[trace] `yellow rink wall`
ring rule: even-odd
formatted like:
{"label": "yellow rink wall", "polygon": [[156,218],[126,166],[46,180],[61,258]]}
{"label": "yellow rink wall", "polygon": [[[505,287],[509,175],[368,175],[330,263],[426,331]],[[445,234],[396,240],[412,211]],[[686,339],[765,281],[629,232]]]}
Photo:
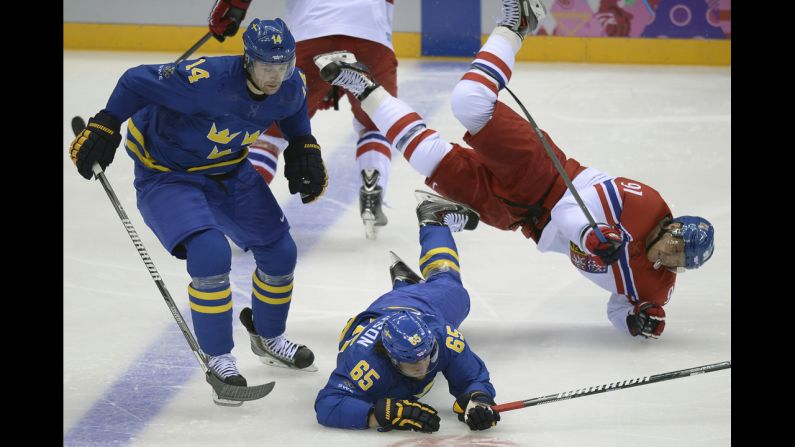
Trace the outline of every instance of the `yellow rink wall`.
{"label": "yellow rink wall", "polygon": [[[517,56],[518,61],[574,62],[727,66],[731,65],[731,39],[674,39],[644,38],[529,36],[527,42],[532,44],[523,46]],[[64,23],[64,49],[124,51],[163,51],[181,54],[198,41],[208,31],[206,26],[180,26],[78,23]],[[397,57],[412,58],[421,58],[421,33],[397,32],[393,36],[393,43]],[[210,38],[201,48],[202,53],[234,54],[242,51],[241,32],[222,43]],[[483,35],[481,40],[485,42],[487,35]]]}

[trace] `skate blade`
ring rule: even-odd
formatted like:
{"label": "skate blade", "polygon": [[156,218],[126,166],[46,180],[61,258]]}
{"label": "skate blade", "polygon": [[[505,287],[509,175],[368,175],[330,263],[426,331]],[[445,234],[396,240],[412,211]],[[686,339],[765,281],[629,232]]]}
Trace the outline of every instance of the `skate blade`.
{"label": "skate blade", "polygon": [[530,1],[530,7],[536,16],[536,17],[539,22],[545,18],[547,14],[547,12],[542,2],[534,2]]}
{"label": "skate blade", "polygon": [[213,391],[213,401],[216,405],[220,406],[229,407],[238,407],[242,406],[243,402],[244,401],[238,401],[223,399],[219,398],[217,394]]}
{"label": "skate blade", "polygon": [[298,368],[294,366],[289,365],[276,359],[274,359],[268,356],[258,356],[259,361],[265,365],[275,367],[307,372],[317,372],[318,368],[313,364],[308,366],[304,368]]}
{"label": "skate blade", "polygon": [[370,210],[365,210],[361,215],[363,223],[365,227],[365,235],[367,240],[373,240],[377,238],[376,220],[374,215]]}
{"label": "skate blade", "polygon": [[317,67],[321,69],[328,64],[335,61],[340,61],[346,63],[353,63],[358,62],[354,54],[348,51],[341,50],[322,54],[314,56],[313,60]]}

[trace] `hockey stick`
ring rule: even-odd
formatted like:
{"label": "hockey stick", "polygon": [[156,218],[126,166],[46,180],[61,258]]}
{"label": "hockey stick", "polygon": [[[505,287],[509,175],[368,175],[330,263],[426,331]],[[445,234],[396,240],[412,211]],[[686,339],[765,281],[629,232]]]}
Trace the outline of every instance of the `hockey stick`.
{"label": "hockey stick", "polygon": [[[176,65],[183,61],[187,58],[207,41],[213,35],[212,31],[208,31],[205,35],[190,48],[181,56],[173,63]],[[235,12],[230,12],[229,19],[235,22],[239,23],[242,18],[242,13],[239,11]],[[223,36],[218,38],[223,42],[224,38]]]}
{"label": "hockey stick", "polygon": [[[254,386],[238,386],[226,384],[209,369],[207,356],[202,351],[179,311],[134,228],[99,164],[95,162],[92,167],[96,179],[100,181],[151,276],[160,291],[163,298],[176,321],[205,374],[206,381],[210,384],[219,398],[234,401],[249,401],[259,399],[270,393],[275,386],[275,382]],[[77,135],[86,127],[84,120],[76,115],[71,122],[73,132]]]}
{"label": "hockey stick", "polygon": [[181,56],[173,63],[176,65],[183,61],[187,58],[206,42],[213,35],[211,31],[209,31],[198,41]]}
{"label": "hockey stick", "polygon": [[492,406],[492,410],[503,412],[570,399],[643,385],[675,379],[731,368],[731,361],[727,361],[718,363],[644,377],[614,382],[609,384],[589,387],[531,399],[522,401],[509,402]]}
{"label": "hockey stick", "polygon": [[505,89],[514,99],[523,111],[552,161],[554,166],[577,202],[589,222],[589,226],[593,229],[595,234],[601,243],[606,243],[607,241],[604,235],[598,229],[595,221],[586,207],[560,162],[555,155],[553,150],[548,143],[534,120],[522,103],[518,98],[506,85]]}
{"label": "hockey stick", "polygon": [[339,86],[334,86],[323,96],[322,102],[325,103],[332,102],[334,111],[339,111],[338,99],[339,101]]}

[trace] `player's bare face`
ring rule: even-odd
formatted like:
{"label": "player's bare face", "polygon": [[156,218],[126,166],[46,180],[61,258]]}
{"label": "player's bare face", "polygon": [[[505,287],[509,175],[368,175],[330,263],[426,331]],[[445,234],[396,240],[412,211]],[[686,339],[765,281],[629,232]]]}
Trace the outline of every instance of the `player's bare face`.
{"label": "player's bare face", "polygon": [[258,61],[254,61],[248,68],[251,81],[255,88],[266,94],[270,95],[274,94],[279,90],[287,72],[291,67],[291,63],[273,64],[262,63]]}
{"label": "player's bare face", "polygon": [[[680,238],[675,236],[667,231],[661,238],[648,249],[647,254],[647,259],[654,264],[655,268],[666,267],[670,269],[676,269],[685,266],[684,241]],[[681,225],[678,223],[674,223],[667,228],[677,228]]]}
{"label": "player's bare face", "polygon": [[421,379],[427,374],[431,359],[431,356],[427,356],[423,359],[413,363],[399,362],[398,367],[401,373],[406,376],[417,379]]}

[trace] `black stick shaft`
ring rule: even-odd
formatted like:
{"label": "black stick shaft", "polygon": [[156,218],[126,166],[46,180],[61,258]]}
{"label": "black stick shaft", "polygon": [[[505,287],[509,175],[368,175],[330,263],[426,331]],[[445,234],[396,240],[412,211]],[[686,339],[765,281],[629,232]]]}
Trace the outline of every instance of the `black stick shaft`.
{"label": "black stick shaft", "polygon": [[97,162],[92,166],[96,178],[100,181],[141,258],[175,319],[199,362],[205,372],[208,371],[207,360],[201,352],[201,349],[189,329],[185,321],[173,300],[135,229],[112,188],[105,175]]}
{"label": "black stick shaft", "polygon": [[199,48],[212,36],[212,32],[209,32],[206,34],[190,48],[181,56],[173,63],[178,64],[183,61],[196,51]]}
{"label": "black stick shaft", "polygon": [[590,226],[593,230],[600,242],[604,243],[607,242],[605,236],[598,230],[594,219],[582,200],[568,175],[541,131],[532,117],[517,96],[506,86],[505,90],[512,96],[524,113],[543,145],[554,166],[577,202],[588,221]]}
{"label": "black stick shaft", "polygon": [[731,367],[731,360],[718,363],[712,364],[670,372],[649,376],[614,382],[606,384],[573,390],[536,398],[520,401],[511,402],[495,405],[490,408],[496,411],[507,411],[571,399],[612,391],[675,379],[732,368]]}
{"label": "black stick shaft", "polygon": [[[268,394],[274,386],[275,382],[249,387],[227,385],[212,375],[208,363],[208,359],[201,349],[173,300],[142,242],[99,164],[95,162],[92,167],[96,179],[100,181],[103,187],[134,245],[178,325],[196,358],[205,374],[207,380],[215,390],[219,397],[240,401],[258,399]],[[73,132],[77,135],[85,128],[85,121],[77,115],[71,122]]]}

